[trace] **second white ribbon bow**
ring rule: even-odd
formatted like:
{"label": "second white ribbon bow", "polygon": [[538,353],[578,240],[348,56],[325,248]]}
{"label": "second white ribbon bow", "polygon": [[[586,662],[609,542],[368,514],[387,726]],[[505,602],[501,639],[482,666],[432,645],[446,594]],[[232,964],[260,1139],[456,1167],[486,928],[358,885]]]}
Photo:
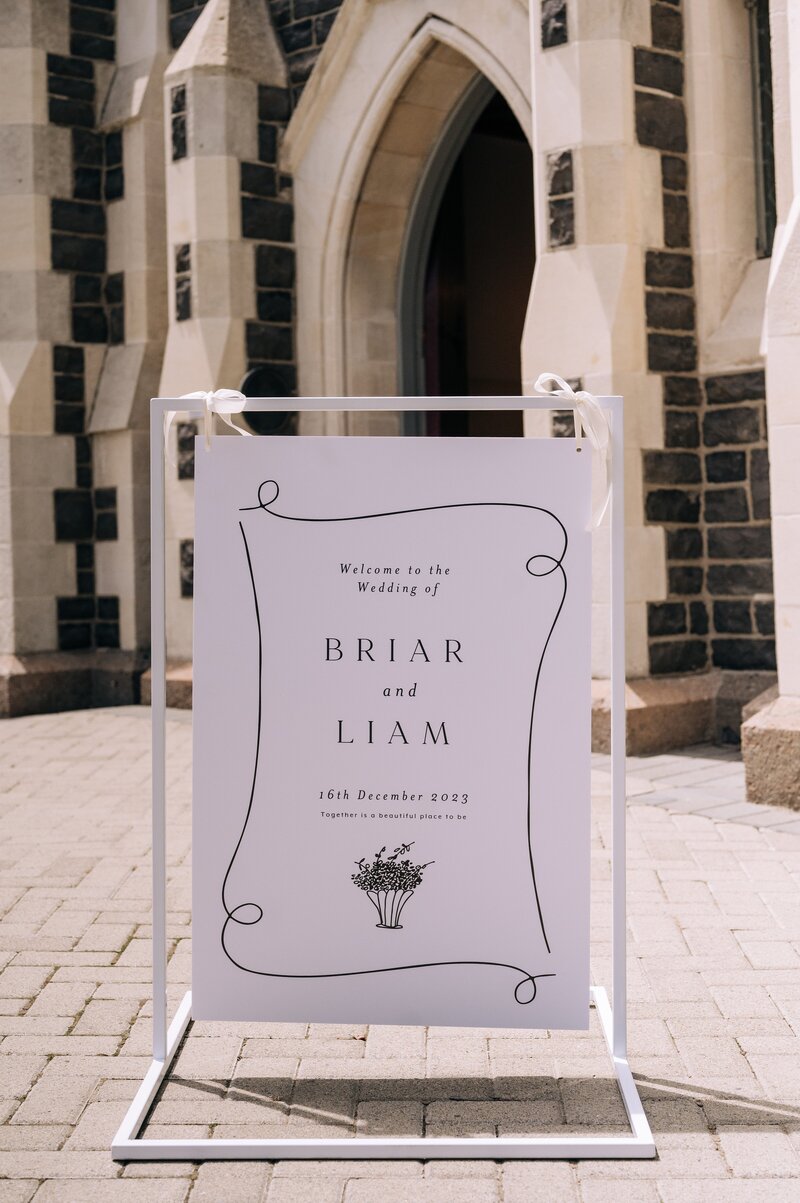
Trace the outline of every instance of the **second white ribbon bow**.
{"label": "second white ribbon bow", "polygon": [[[604,493],[600,503],[593,508],[592,527],[597,529],[605,515],[611,497],[611,442],[609,424],[605,413],[593,394],[583,390],[576,391],[561,377],[553,373],[541,373],[534,384],[535,392],[561,397],[573,411],[576,439],[579,445],[584,430],[594,451],[602,461],[604,473]],[[558,387],[552,389],[548,387],[552,382]]]}

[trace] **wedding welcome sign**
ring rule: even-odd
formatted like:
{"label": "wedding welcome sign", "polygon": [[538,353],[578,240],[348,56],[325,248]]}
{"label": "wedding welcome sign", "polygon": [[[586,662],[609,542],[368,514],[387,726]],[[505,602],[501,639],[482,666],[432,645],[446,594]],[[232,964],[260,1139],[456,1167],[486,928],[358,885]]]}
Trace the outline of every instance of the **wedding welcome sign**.
{"label": "wedding welcome sign", "polygon": [[208,452],[199,439],[196,458],[192,1010],[195,1018],[570,1028],[589,1025],[590,457],[570,439],[229,438],[217,438]]}

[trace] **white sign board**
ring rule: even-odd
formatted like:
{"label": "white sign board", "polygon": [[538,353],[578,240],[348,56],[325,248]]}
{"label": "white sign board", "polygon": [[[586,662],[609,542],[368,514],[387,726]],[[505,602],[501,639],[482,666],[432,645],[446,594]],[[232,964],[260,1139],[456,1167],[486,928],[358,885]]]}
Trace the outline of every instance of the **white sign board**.
{"label": "white sign board", "polygon": [[196,453],[193,890],[193,1015],[197,1018],[568,1028],[586,1028],[589,1002],[590,456],[569,439],[226,438]]}

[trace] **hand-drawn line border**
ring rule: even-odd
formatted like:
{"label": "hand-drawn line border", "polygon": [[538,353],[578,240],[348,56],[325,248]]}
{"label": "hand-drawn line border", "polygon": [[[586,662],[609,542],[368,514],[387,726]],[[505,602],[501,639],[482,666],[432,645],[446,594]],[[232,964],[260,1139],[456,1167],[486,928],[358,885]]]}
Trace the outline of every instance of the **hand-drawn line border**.
{"label": "hand-drawn line border", "polygon": [[[223,879],[221,898],[226,917],[220,935],[223,953],[235,967],[250,974],[281,979],[325,979],[404,971],[424,968],[471,965],[510,969],[523,975],[514,991],[514,998],[521,1005],[530,1004],[537,997],[537,980],[557,976],[553,973],[533,974],[516,965],[490,961],[445,961],[319,974],[294,974],[255,970],[239,963],[226,947],[226,935],[229,923],[251,927],[263,919],[263,909],[256,903],[240,903],[230,909],[226,900],[227,884],[246,831],[252,811],[257,780],[261,741],[262,703],[263,638],[257,591],[249,546],[241,520],[239,524],[252,588],[258,636],[258,700],[256,745],[250,794],[244,823]],[[563,592],[555,615],[545,640],[536,670],[531,704],[527,756],[527,800],[526,831],[531,879],[540,927],[548,954],[551,950],[545,926],[536,880],[531,838],[531,764],[534,716],[541,673],[547,649],[566,600],[567,578],[563,565],[568,545],[567,531],[558,516],[545,507],[513,502],[470,502],[418,507],[400,510],[340,517],[303,517],[281,513],[270,508],[277,500],[280,490],[277,481],[267,479],[258,488],[258,505],[239,508],[241,513],[259,510],[283,521],[318,523],[361,521],[441,510],[469,508],[504,508],[525,509],[546,514],[556,522],[563,535],[563,547],[558,558],[542,553],[529,557],[525,570],[538,578],[559,570],[563,584]],[[264,491],[271,487],[272,495],[266,499]],[[529,997],[520,995],[526,986]]]}

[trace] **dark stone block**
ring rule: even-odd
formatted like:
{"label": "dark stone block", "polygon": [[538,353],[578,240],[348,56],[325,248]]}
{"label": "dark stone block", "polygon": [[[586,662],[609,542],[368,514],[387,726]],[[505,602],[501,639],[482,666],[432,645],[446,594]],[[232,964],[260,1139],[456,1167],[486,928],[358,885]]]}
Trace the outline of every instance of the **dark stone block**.
{"label": "dark stone block", "polygon": [[753,449],[750,454],[750,481],[754,519],[769,519],[771,514],[770,491],[769,468],[768,453],[766,449]]}
{"label": "dark stone block", "polygon": [[186,86],[182,84],[172,88],[170,94],[170,105],[172,115],[182,114],[186,112]]}
{"label": "dark stone block", "polygon": [[651,287],[676,288],[687,289],[693,287],[693,263],[690,255],[671,252],[651,251],[646,253],[645,283]]}
{"label": "dark stone block", "polygon": [[102,278],[98,275],[87,275],[77,274],[72,276],[72,298],[73,304],[98,303],[102,301]]}
{"label": "dark stone block", "polygon": [[751,596],[756,593],[772,594],[773,585],[771,564],[739,563],[730,565],[713,564],[709,566],[707,574],[708,591],[713,596]]}
{"label": "dark stone block", "polygon": [[690,618],[690,630],[692,634],[703,636],[707,634],[709,628],[708,609],[706,603],[701,601],[693,601],[689,604]]}
{"label": "dark stone block", "polygon": [[92,451],[91,442],[88,437],[75,439],[75,456],[76,464],[91,465],[92,461]]}
{"label": "dark stone block", "polygon": [[91,489],[93,485],[93,471],[91,467],[76,467],[76,477],[75,482],[77,487],[81,489]]}
{"label": "dark stone block", "polygon": [[94,7],[79,7],[73,3],[70,7],[70,25],[72,31],[88,33],[111,39],[115,38],[115,19],[113,14]]}
{"label": "dark stone block", "polygon": [[720,488],[705,492],[704,518],[707,523],[747,522],[749,517],[749,511],[746,491],[742,488]]}
{"label": "dark stone block", "polygon": [[671,595],[695,595],[701,593],[703,588],[703,569],[699,567],[679,566],[668,566],[668,590]]}
{"label": "dark stone block", "polygon": [[663,197],[663,210],[665,246],[670,247],[690,247],[690,233],[688,198],[683,195],[664,192]]}
{"label": "dark stone block", "polygon": [[53,345],[53,365],[54,371],[75,375],[84,375],[84,353],[83,348],[63,345]]}
{"label": "dark stone block", "polygon": [[66,234],[52,234],[51,239],[51,251],[53,269],[91,273],[104,273],[106,264],[106,245],[104,239],[83,237]]}
{"label": "dark stone block", "polygon": [[76,57],[113,62],[115,57],[115,42],[110,39],[83,32],[76,32],[71,34],[70,41],[70,53]]}
{"label": "dark stone block", "polygon": [[713,608],[714,627],[717,632],[739,634],[752,632],[752,623],[749,601],[742,600],[740,601],[714,601]]}
{"label": "dark stone block", "polygon": [[244,162],[240,166],[240,188],[242,193],[265,197],[274,197],[276,192],[276,175],[274,167]]}
{"label": "dark stone block", "polygon": [[95,575],[93,571],[79,571],[77,574],[77,592],[82,595],[93,595],[95,592]]}
{"label": "dark stone block", "polygon": [[701,558],[703,552],[703,540],[701,531],[696,528],[686,528],[667,531],[667,557],[670,561]]}
{"label": "dark stone block", "polygon": [[179,480],[187,480],[194,479],[195,471],[195,437],[197,433],[197,425],[193,422],[185,422],[177,424],[177,474]]}
{"label": "dark stone block", "polygon": [[338,14],[334,11],[320,16],[315,19],[313,25],[314,41],[317,46],[322,46],[328,37]]}
{"label": "dark stone block", "polygon": [[664,153],[661,160],[662,187],[669,191],[686,192],[688,184],[688,173],[686,159]]}
{"label": "dark stone block", "polygon": [[58,625],[58,640],[59,650],[69,651],[90,648],[92,644],[92,625],[88,623],[63,623]]}
{"label": "dark stone block", "polygon": [[101,510],[107,510],[116,509],[117,503],[117,492],[116,487],[100,487],[95,491],[94,502],[96,509]]}
{"label": "dark stone block", "polygon": [[690,295],[674,292],[657,292],[647,291],[646,296],[646,314],[648,327],[672,330],[694,330],[695,312],[694,300]]}
{"label": "dark stone block", "polygon": [[708,555],[710,559],[728,559],[735,560],[770,559],[772,554],[771,531],[769,524],[734,527],[711,527],[707,533],[708,547]]}
{"label": "dark stone block", "polygon": [[690,372],[696,370],[697,360],[696,342],[693,336],[655,333],[648,333],[648,369],[654,372]]}
{"label": "dark stone block", "polygon": [[636,46],[634,50],[634,80],[637,85],[660,90],[680,97],[683,93],[684,72],[682,60],[672,55],[664,54]]}
{"label": "dark stone block", "polygon": [[654,3],[651,7],[651,35],[653,47],[680,52],[683,47],[683,25],[681,13],[675,8],[662,3]]}
{"label": "dark stone block", "polygon": [[672,97],[658,95],[637,90],[635,94],[636,129],[638,142],[642,145],[666,151],[678,153],[687,153],[686,117],[682,101]]}
{"label": "dark stone block", "polygon": [[122,134],[121,130],[114,130],[105,134],[104,139],[104,157],[106,169],[118,166],[122,164]]}
{"label": "dark stone block", "polygon": [[81,490],[71,489],[55,489],[54,494],[55,536],[58,542],[70,542],[91,539],[93,524],[93,511],[91,495]]}
{"label": "dark stone block", "polygon": [[190,319],[192,315],[191,290],[191,280],[189,276],[184,276],[176,280],[175,287],[175,299],[176,321],[184,321]]}
{"label": "dark stone block", "polygon": [[684,602],[664,602],[662,603],[648,603],[647,610],[648,636],[659,636],[686,633],[686,607]]}
{"label": "dark stone block", "polygon": [[54,396],[57,401],[68,402],[84,402],[84,380],[83,375],[61,375],[57,374],[54,378]]}
{"label": "dark stone block", "polygon": [[95,615],[95,600],[90,597],[57,597],[57,617],[59,622],[66,621],[93,619]]}
{"label": "dark stone block", "polygon": [[99,648],[118,648],[120,644],[119,624],[116,622],[97,622],[94,627],[95,641],[95,646]]}
{"label": "dark stone block", "polygon": [[698,455],[679,451],[649,451],[644,453],[644,479],[649,484],[690,484],[699,483],[701,479],[700,460]]}
{"label": "dark stone block", "polygon": [[175,246],[175,270],[176,274],[188,272],[191,270],[191,245],[188,243]]}
{"label": "dark stone block", "polygon": [[85,101],[93,105],[95,97],[95,86],[93,80],[79,79],[62,77],[55,75],[48,75],[48,94],[53,97],[62,97]]}
{"label": "dark stone block", "polygon": [[102,167],[104,160],[104,143],[103,136],[91,130],[77,129],[72,131],[72,148],[74,164],[79,165]]}
{"label": "dark stone block", "polygon": [[108,340],[111,345],[119,345],[125,342],[124,305],[116,305],[110,307],[108,313]]}
{"label": "dark stone block", "polygon": [[112,621],[119,619],[119,598],[115,596],[104,596],[97,598],[97,615],[99,619]]}
{"label": "dark stone block", "polygon": [[294,16],[298,19],[332,11],[337,12],[343,0],[294,0],[293,8]]}
{"label": "dark stone block", "polygon": [[574,416],[571,410],[553,411],[551,418],[551,432],[554,437],[575,437],[575,431]]}
{"label": "dark stone block", "polygon": [[574,193],[573,159],[571,150],[564,150],[546,155],[548,191],[549,196],[557,196]]}
{"label": "dark stone block", "polygon": [[108,511],[96,514],[95,533],[95,537],[97,541],[114,541],[118,539],[117,519],[116,511]]}
{"label": "dark stone block", "polygon": [[699,520],[700,506],[699,493],[680,489],[660,489],[650,491],[647,495],[645,504],[647,521],[654,522],[695,523]]}
{"label": "dark stone block", "polygon": [[293,235],[293,210],[291,206],[280,201],[244,196],[241,200],[242,224],[242,237],[279,242],[291,242]]}
{"label": "dark stone block", "polygon": [[259,121],[274,121],[283,122],[288,121],[291,114],[291,103],[289,90],[272,86],[260,85],[258,91],[258,115]]}
{"label": "dark stone block", "polygon": [[124,272],[116,272],[108,275],[105,285],[105,300],[107,304],[118,304],[124,301]]}
{"label": "dark stone block", "polygon": [[756,626],[759,633],[765,635],[773,635],[775,630],[774,613],[774,603],[770,601],[768,602],[761,602],[757,601],[754,608],[755,612]]}
{"label": "dark stone block", "polygon": [[91,129],[95,122],[94,104],[84,101],[58,97],[50,97],[48,104],[48,116],[51,124],[68,127],[76,126]]}
{"label": "dark stone block", "polygon": [[181,597],[193,597],[193,562],[194,540],[181,540],[179,548]]}
{"label": "dark stone block", "polygon": [[[83,433],[85,420],[85,408],[81,405],[62,403],[56,402],[54,408],[54,434],[78,434]],[[80,486],[81,482],[76,479],[76,483]]]}
{"label": "dark stone block", "polygon": [[74,7],[94,9],[101,9],[107,12],[115,13],[116,9],[116,4],[117,0],[72,0]]}
{"label": "dark stone block", "polygon": [[665,444],[666,448],[680,447],[691,448],[698,447],[700,442],[699,423],[697,414],[691,411],[674,410],[668,409],[665,412]]}
{"label": "dark stone block", "polygon": [[541,40],[542,50],[566,44],[568,40],[567,7],[567,0],[542,0],[541,7]]}
{"label": "dark stone block", "polygon": [[202,12],[202,6],[185,12],[178,13],[170,17],[169,26],[171,48],[175,49],[179,47]]}
{"label": "dark stone block", "polygon": [[742,401],[763,400],[766,394],[764,371],[752,371],[712,377],[708,377],[705,382],[706,401],[712,405],[733,403]]}
{"label": "dark stone block", "polygon": [[52,199],[51,204],[51,225],[53,230],[94,235],[105,235],[106,229],[105,212],[101,204],[72,200],[64,200]]}
{"label": "dark stone block", "polygon": [[186,118],[185,114],[179,114],[172,117],[171,124],[172,160],[177,161],[187,156],[187,135]]}
{"label": "dark stone block", "polygon": [[700,383],[695,377],[666,376],[664,380],[664,401],[666,405],[681,406],[699,406],[701,402]]}
{"label": "dark stone block", "polygon": [[94,568],[95,560],[94,545],[90,543],[78,543],[76,546],[76,565],[79,570],[90,570]]}
{"label": "dark stone block", "polygon": [[760,434],[759,410],[753,407],[740,406],[733,408],[706,412],[703,417],[703,437],[706,447],[714,447],[724,444],[745,444],[759,441]]}
{"label": "dark stone block", "polygon": [[706,643],[701,640],[674,640],[652,644],[649,649],[650,670],[653,675],[698,671],[706,667],[707,657]]}
{"label": "dark stone block", "polygon": [[97,306],[78,306],[72,308],[72,337],[76,342],[89,343],[104,343],[108,341],[108,322],[105,309]]}
{"label": "dark stone block", "polygon": [[292,296],[290,292],[276,291],[257,291],[257,315],[259,320],[269,322],[292,322]]}
{"label": "dark stone block", "polygon": [[745,452],[739,451],[732,451],[730,452],[714,452],[706,455],[705,460],[706,479],[711,483],[720,483],[745,480],[746,474]]}
{"label": "dark stone block", "polygon": [[575,224],[574,201],[571,197],[549,201],[548,206],[549,215],[548,234],[548,243],[551,248],[575,245]]}
{"label": "dark stone block", "polygon": [[287,55],[306,49],[313,45],[313,24],[311,20],[304,20],[294,22],[285,28],[282,35],[283,46]]}
{"label": "dark stone block", "polygon": [[105,173],[104,192],[105,199],[109,202],[120,199],[124,196],[124,172],[122,166],[118,166],[107,169]]}
{"label": "dark stone block", "polygon": [[[275,28],[280,30],[293,19],[292,0],[269,0],[269,6]],[[295,8],[302,0],[294,0]],[[299,17],[300,13],[298,8],[297,14]]]}
{"label": "dark stone block", "polygon": [[259,158],[263,163],[273,164],[277,163],[277,128],[273,125],[263,123],[259,123],[258,128],[258,152]]}
{"label": "dark stone block", "polygon": [[77,167],[74,172],[73,181],[73,196],[77,199],[98,201],[102,199],[103,173],[100,168]]}
{"label": "dark stone block", "polygon": [[257,247],[256,254],[256,283],[259,288],[269,287],[274,288],[291,288],[295,278],[295,253],[293,249],[283,247],[266,245]]}
{"label": "dark stone block", "polygon": [[251,322],[246,323],[246,340],[247,354],[249,359],[260,361],[291,361],[293,357],[293,339],[292,328]]}
{"label": "dark stone block", "polygon": [[50,73],[77,79],[94,80],[94,69],[91,63],[57,54],[47,53],[47,69]]}
{"label": "dark stone block", "polygon": [[775,642],[769,639],[752,638],[748,639],[712,639],[712,653],[714,666],[726,669],[775,671],[776,665]]}

